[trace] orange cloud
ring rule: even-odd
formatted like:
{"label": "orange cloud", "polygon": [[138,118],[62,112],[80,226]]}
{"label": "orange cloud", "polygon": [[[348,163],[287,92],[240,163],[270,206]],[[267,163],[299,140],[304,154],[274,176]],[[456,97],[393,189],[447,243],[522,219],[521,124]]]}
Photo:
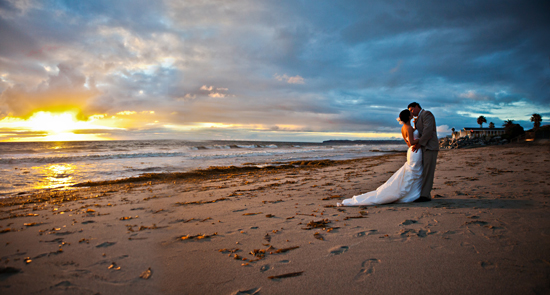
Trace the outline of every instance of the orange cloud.
{"label": "orange cloud", "polygon": [[28,118],[40,111],[45,111],[54,113],[75,112],[78,120],[87,120],[87,116],[104,111],[93,106],[93,100],[101,94],[95,87],[93,81],[88,81],[84,75],[70,64],[63,63],[58,65],[59,72],[57,76],[50,75],[48,79],[37,86],[30,89],[20,85],[15,85],[8,88],[4,91],[0,97],[0,101],[6,105],[10,115],[15,117]]}

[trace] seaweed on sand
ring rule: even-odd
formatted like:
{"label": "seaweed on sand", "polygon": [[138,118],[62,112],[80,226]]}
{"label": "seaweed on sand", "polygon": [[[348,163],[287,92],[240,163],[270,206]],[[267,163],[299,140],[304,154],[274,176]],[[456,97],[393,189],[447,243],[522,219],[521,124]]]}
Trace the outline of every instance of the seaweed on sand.
{"label": "seaweed on sand", "polygon": [[217,235],[217,232],[214,233],[210,235],[204,234],[200,234],[200,233],[196,235],[187,235],[179,237],[177,238],[180,240],[197,240],[206,239]]}

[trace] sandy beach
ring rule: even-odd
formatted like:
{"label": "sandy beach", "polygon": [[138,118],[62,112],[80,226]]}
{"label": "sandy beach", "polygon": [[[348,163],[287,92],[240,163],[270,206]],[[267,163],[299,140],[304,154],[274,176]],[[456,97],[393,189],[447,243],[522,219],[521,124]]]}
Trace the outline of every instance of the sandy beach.
{"label": "sandy beach", "polygon": [[183,174],[167,174],[93,185],[60,192],[45,191],[3,200],[0,215],[0,294],[338,294],[550,294],[550,146],[531,143],[440,151],[431,202],[359,207],[336,207],[336,201],[375,189],[404,164],[405,153],[356,160],[307,162],[268,168],[222,168]]}

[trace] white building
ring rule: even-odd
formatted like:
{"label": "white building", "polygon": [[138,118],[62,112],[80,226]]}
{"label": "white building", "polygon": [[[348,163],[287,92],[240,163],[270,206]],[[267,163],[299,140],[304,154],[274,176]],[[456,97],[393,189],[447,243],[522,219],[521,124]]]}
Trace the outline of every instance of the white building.
{"label": "white building", "polygon": [[463,130],[453,132],[452,137],[453,138],[459,138],[468,136],[471,137],[477,137],[496,136],[500,136],[504,134],[506,129],[502,128],[480,128],[468,127],[464,127]]}

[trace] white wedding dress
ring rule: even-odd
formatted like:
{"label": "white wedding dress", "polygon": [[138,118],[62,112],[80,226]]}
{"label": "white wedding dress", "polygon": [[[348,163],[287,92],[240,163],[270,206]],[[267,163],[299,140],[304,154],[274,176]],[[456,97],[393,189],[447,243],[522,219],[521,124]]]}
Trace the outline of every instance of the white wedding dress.
{"label": "white wedding dress", "polygon": [[[422,182],[422,150],[419,149],[417,152],[413,152],[410,146],[407,152],[407,162],[396,172],[392,175],[390,179],[374,191],[355,196],[349,199],[345,199],[339,206],[350,206],[373,205],[392,203],[408,203],[413,201],[420,197]],[[413,134],[414,139],[418,139],[419,134],[416,129]]]}

